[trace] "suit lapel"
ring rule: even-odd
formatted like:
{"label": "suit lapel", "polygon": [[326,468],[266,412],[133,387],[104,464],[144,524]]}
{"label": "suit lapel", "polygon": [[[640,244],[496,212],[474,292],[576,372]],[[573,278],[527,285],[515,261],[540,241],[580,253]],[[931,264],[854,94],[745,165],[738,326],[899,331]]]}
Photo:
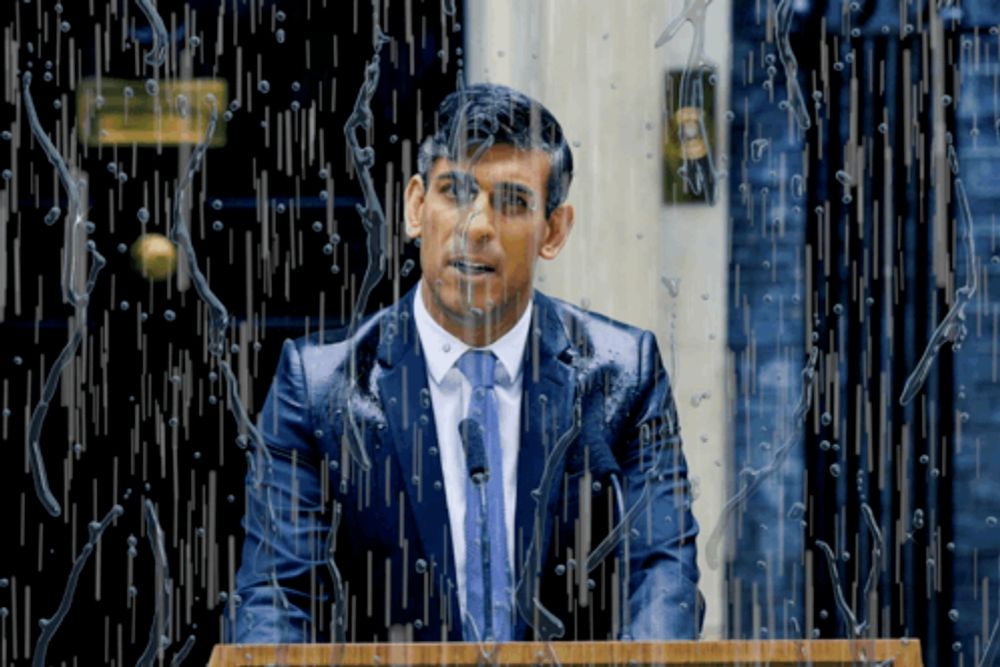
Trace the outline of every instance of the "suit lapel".
{"label": "suit lapel", "polygon": [[437,437],[425,365],[416,328],[413,322],[413,301],[416,290],[411,290],[394,308],[382,332],[378,355],[384,370],[378,380],[379,392],[388,422],[389,435],[421,545],[426,558],[432,564],[433,590],[444,591],[451,589],[449,604],[453,615],[448,639],[460,641],[461,635],[457,590],[455,585],[452,539],[449,534],[449,517],[439,454],[430,455],[430,447],[437,448]]}
{"label": "suit lapel", "polygon": [[[450,536],[447,504],[439,455],[430,457],[427,450],[438,443],[427,380],[426,368],[413,318],[413,302],[417,290],[411,290],[387,316],[381,335],[378,357],[383,370],[378,379],[379,392],[387,420],[389,435],[424,554],[429,561],[436,564],[435,583],[437,590],[452,590],[449,603],[453,618],[449,632],[449,640],[462,640],[457,589],[448,582],[455,582],[452,540]],[[517,500],[515,520],[515,581],[531,571],[524,561],[533,537],[535,520],[540,500],[537,496],[547,456],[572,426],[576,387],[573,366],[575,355],[563,323],[550,300],[536,291],[534,295],[534,310],[522,368],[522,429],[517,472]],[[552,460],[552,486],[541,516],[550,518],[558,509],[565,456]],[[547,520],[538,546],[543,564],[550,550],[552,522]],[[519,617],[515,637],[528,637],[528,627]]]}
{"label": "suit lapel", "polygon": [[[563,324],[550,300],[536,291],[531,330],[526,346],[523,368],[522,430],[518,460],[517,483],[518,492],[515,523],[516,549],[516,579],[519,583],[526,574],[531,576],[533,565],[525,562],[534,533],[536,514],[542,501],[538,496],[547,455],[555,448],[559,440],[572,427],[576,387],[572,363],[575,356]],[[541,517],[552,517],[558,510],[565,456],[553,459],[552,486]],[[552,522],[546,519],[538,548],[541,554],[540,563],[546,562],[550,547]],[[519,615],[517,637],[528,637],[528,626]],[[531,556],[533,562],[537,556],[535,551]]]}

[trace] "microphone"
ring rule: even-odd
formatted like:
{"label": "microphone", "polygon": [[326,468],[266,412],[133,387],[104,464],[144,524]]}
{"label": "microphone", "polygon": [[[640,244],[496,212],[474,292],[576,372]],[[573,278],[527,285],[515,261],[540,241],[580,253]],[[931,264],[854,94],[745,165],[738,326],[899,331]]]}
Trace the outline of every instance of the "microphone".
{"label": "microphone", "polygon": [[485,439],[484,429],[479,422],[471,418],[464,418],[458,425],[459,433],[466,459],[467,468],[474,484],[478,485],[488,480],[489,472],[488,462],[484,439]]}
{"label": "microphone", "polygon": [[[492,583],[490,561],[490,546],[488,524],[487,483],[490,474],[486,450],[484,429],[479,422],[471,418],[465,418],[458,424],[459,434],[466,459],[466,464],[472,484],[479,492],[479,502],[480,552],[482,567],[483,587],[484,626],[480,641],[492,640],[493,633],[492,620],[493,601],[492,596]],[[474,628],[476,619],[472,619]],[[466,544],[467,549],[472,545]]]}
{"label": "microphone", "polygon": [[602,441],[589,444],[589,452],[590,472],[593,477],[603,477],[613,475],[621,476],[621,470],[610,448],[606,442]]}
{"label": "microphone", "polygon": [[588,557],[586,564],[586,570],[588,574],[622,541],[623,547],[620,589],[621,593],[621,640],[631,640],[628,583],[630,575],[630,554],[627,519],[623,493],[621,487],[621,470],[613,453],[606,442],[600,441],[590,445],[590,470],[594,477],[609,477],[614,495],[619,519],[617,525]]}

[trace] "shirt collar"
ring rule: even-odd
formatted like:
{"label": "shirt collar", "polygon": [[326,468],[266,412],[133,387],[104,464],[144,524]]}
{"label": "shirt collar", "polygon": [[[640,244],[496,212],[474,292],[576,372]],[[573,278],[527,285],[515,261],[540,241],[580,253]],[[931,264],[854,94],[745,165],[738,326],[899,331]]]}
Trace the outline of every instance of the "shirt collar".
{"label": "shirt collar", "polygon": [[[421,278],[417,286],[414,298],[414,320],[422,346],[428,371],[435,383],[441,384],[445,375],[465,352],[472,348],[446,330],[432,318],[424,303]],[[529,301],[528,306],[513,328],[494,342],[482,349],[490,350],[496,355],[510,383],[519,379],[523,363],[524,352],[530,327],[533,301]]]}

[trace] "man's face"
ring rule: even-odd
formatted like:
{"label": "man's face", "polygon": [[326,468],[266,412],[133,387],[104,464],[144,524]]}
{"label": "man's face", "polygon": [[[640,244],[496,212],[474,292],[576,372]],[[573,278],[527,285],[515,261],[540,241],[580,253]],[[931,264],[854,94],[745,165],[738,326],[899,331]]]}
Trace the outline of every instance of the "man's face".
{"label": "man's face", "polygon": [[539,150],[524,151],[508,145],[497,145],[484,152],[475,162],[455,162],[439,157],[428,174],[426,188],[420,176],[414,176],[408,184],[406,195],[407,233],[414,238],[421,238],[420,257],[424,283],[422,295],[430,313],[447,330],[472,345],[484,345],[504,334],[516,323],[531,297],[537,257],[552,259],[560,252],[572,225],[572,208],[565,203],[545,218],[546,185],[550,167],[548,154]]}

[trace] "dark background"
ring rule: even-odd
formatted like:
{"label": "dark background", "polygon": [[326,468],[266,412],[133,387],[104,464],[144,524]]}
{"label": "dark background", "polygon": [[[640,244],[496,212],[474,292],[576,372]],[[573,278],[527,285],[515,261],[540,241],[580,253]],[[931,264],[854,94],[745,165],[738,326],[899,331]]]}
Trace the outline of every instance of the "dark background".
{"label": "dark background", "polygon": [[[0,328],[4,466],[0,466],[0,487],[5,543],[0,551],[0,606],[9,611],[2,622],[7,660],[26,662],[34,653],[41,618],[55,614],[75,557],[87,541],[87,525],[121,503],[125,513],[107,530],[83,571],[70,612],[49,646],[47,664],[134,664],[147,645],[154,608],[155,566],[143,519],[143,500],[154,501],[165,536],[173,587],[174,623],[166,663],[192,635],[196,643],[186,662],[201,665],[220,636],[222,599],[232,590],[232,568],[239,564],[245,464],[235,420],[215,360],[206,353],[205,309],[193,288],[181,292],[173,281],[150,283],[134,269],[128,247],[144,232],[167,234],[182,155],[177,147],[95,148],[64,137],[76,125],[74,92],[69,84],[70,38],[81,75],[95,75],[95,32],[109,43],[105,78],[131,79],[138,96],[153,69],[141,62],[153,35],[136,2],[65,2],[59,15],[55,2],[5,2],[0,22],[16,39],[17,67],[35,72],[31,90],[43,127],[89,182],[88,217],[96,225],[91,238],[108,261],[91,296],[85,339],[74,361],[78,373],[64,374],[42,432],[41,445],[52,491],[63,506],[62,517],[49,517],[36,498],[25,458],[25,426],[39,398],[42,379],[67,341],[73,308],[62,301],[60,282],[66,195],[54,188],[53,169],[31,135],[12,62],[5,82],[16,92],[3,106],[4,126],[18,133],[5,143],[16,177],[4,183],[18,203],[6,224],[7,280],[20,273],[20,310],[9,296]],[[229,358],[242,380],[243,398],[253,416],[264,398],[284,338],[343,325],[350,316],[369,253],[357,206],[365,203],[344,140],[344,127],[373,54],[373,7],[366,1],[161,2],[157,6],[173,39],[160,80],[177,76],[180,52],[198,36],[191,76],[225,79],[235,100],[237,76],[244,77],[241,105],[227,124],[225,147],[211,148],[187,195],[190,228],[200,266],[230,315],[229,342],[239,347]],[[382,48],[371,130],[358,136],[377,153],[372,176],[386,213],[387,273],[371,295],[365,313],[391,302],[418,279],[416,248],[401,237],[401,189],[415,166],[416,148],[441,98],[456,87],[463,40],[461,8],[450,16],[438,0],[380,3],[378,21],[391,41]],[[290,115],[295,136],[292,165],[278,169],[276,126]],[[299,155],[309,111],[315,112],[314,158],[302,166]],[[57,197],[64,217],[50,227],[41,222]],[[258,211],[258,197],[270,204],[267,236]],[[115,161],[130,178],[123,184],[107,168]],[[135,215],[144,204],[152,217],[144,226]],[[237,72],[237,44],[242,50],[243,72]],[[266,95],[256,88],[262,78],[271,85]],[[59,73],[59,81],[44,81],[43,72]]]}
{"label": "dark background", "polygon": [[[789,414],[815,331],[820,358],[812,405],[785,465],[740,508],[726,565],[731,637],[849,637],[818,542],[828,542],[839,555],[838,576],[850,607],[872,623],[863,636],[918,636],[928,664],[978,664],[996,621],[1000,548],[996,394],[998,247],[994,212],[998,204],[997,9],[985,0],[946,9],[944,87],[955,103],[944,110],[928,97],[927,0],[909,3],[903,16],[896,1],[843,2],[795,1],[791,41],[810,114],[824,121],[802,134],[789,131],[784,77],[766,12],[755,3],[735,1],[729,160],[731,289],[728,341],[735,360],[731,493],[745,467],[762,468],[791,433]],[[153,35],[134,1],[69,0],[9,0],[0,9],[0,23],[7,31],[1,128],[15,134],[0,140],[0,216],[6,288],[0,287],[0,355],[2,544],[0,563],[0,662],[29,663],[39,635],[38,620],[54,615],[89,526],[118,503],[125,509],[85,566],[68,615],[49,648],[47,664],[134,664],[146,646],[154,610],[155,566],[143,519],[143,500],[154,501],[164,531],[174,594],[174,620],[166,663],[194,636],[189,663],[201,664],[220,637],[221,611],[239,560],[245,465],[229,395],[206,348],[205,310],[193,289],[146,281],[135,269],[127,249],[143,232],[168,233],[176,181],[188,148],[85,148],[76,138],[70,62],[83,77],[95,75],[95,33],[109,48],[102,76],[134,80],[137,96],[153,69],[141,63]],[[365,204],[342,134],[373,52],[371,3],[363,0],[158,2],[173,41],[161,80],[178,75],[179,53],[197,36],[191,76],[224,79],[233,100],[239,75],[245,92],[226,129],[227,145],[211,149],[186,198],[198,262],[231,317],[228,340],[250,414],[261,405],[284,338],[346,323],[369,256],[357,206]],[[462,2],[452,16],[446,0],[380,1],[377,20],[392,41],[382,48],[372,130],[362,137],[377,153],[372,176],[386,214],[387,272],[364,309],[370,313],[410,288],[418,276],[416,248],[401,237],[401,189],[439,100],[457,84],[464,38]],[[64,513],[51,518],[36,498],[28,468],[24,435],[43,381],[68,338],[73,310],[60,295],[64,219],[49,227],[42,220],[56,200],[66,214],[66,198],[26,121],[18,71],[29,69],[42,128],[87,179],[92,238],[108,262],[91,297],[86,336],[55,396],[40,439],[49,481]],[[901,160],[905,135],[927,156],[934,113],[941,113],[956,144],[975,220],[979,294],[967,311],[968,337],[961,351],[945,345],[920,396],[907,408],[897,404],[903,384],[961,284],[966,262],[951,201],[947,239],[935,238],[929,225],[935,193],[925,162]],[[852,131],[874,156],[888,143],[898,150],[891,175],[876,166],[862,176],[866,192],[847,205],[837,180]],[[314,159],[301,166],[298,149],[309,137],[297,133],[292,166],[278,168],[276,127],[287,118],[296,133],[311,109],[315,116]],[[864,503],[873,510],[885,541],[871,610],[860,599],[873,558],[871,534],[860,517]],[[886,259],[896,274],[874,278],[859,292],[856,268]],[[950,252],[949,277],[932,275],[931,256],[943,246]],[[888,250],[872,241],[886,229],[875,212],[893,204]],[[921,104],[908,128],[903,121],[903,97],[917,89]],[[886,85],[868,90],[868,73],[884,65]],[[861,108],[850,113],[851,81],[861,82]],[[758,138],[770,143],[757,161],[747,149]],[[822,68],[853,53],[856,67]],[[800,195],[791,191],[791,177],[808,174]],[[123,184],[107,168],[114,161],[129,177]],[[144,204],[152,220],[143,226],[135,215]],[[267,233],[257,201],[268,202]],[[910,80],[904,79],[903,56],[911,58]],[[891,176],[891,203],[881,194]]]}

